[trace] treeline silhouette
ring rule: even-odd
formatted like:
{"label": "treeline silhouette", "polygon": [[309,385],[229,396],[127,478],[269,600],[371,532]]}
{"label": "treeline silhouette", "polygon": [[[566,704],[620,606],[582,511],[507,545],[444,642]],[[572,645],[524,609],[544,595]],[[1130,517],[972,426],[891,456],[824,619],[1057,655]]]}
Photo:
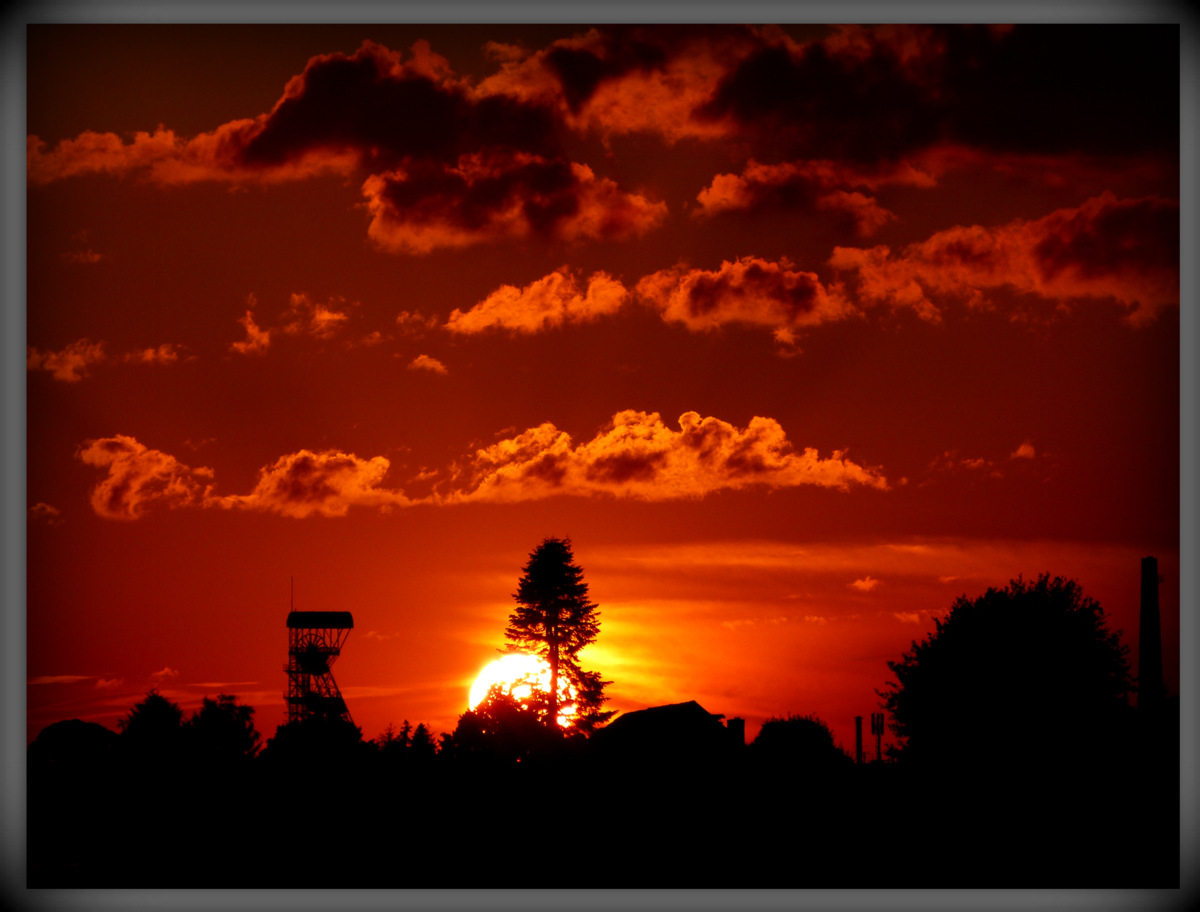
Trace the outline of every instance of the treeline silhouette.
{"label": "treeline silhouette", "polygon": [[559,733],[502,692],[460,717],[453,732],[437,734],[406,721],[369,740],[346,718],[316,716],[282,725],[264,745],[254,726],[254,710],[228,694],[206,699],[190,717],[156,690],[132,707],[115,731],[76,719],[48,726],[28,749],[28,874],[30,887],[332,887],[447,888],[759,887],[1158,888],[1179,886],[1178,699],[1165,701],[1153,713],[1132,708],[1125,648],[1105,626],[1103,612],[1070,582],[1043,577],[956,602],[929,637],[889,666],[898,679],[879,693],[900,746],[882,763],[855,763],[815,714],[772,717],[746,745],[737,719],[724,722],[694,702],[628,712],[586,736]]}

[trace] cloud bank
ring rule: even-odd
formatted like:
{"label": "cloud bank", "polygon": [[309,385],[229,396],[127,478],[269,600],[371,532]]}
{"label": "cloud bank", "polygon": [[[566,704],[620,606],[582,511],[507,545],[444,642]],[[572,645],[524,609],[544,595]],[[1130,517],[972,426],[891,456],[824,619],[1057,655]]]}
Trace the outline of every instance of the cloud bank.
{"label": "cloud bank", "polygon": [[811,485],[848,490],[853,484],[887,490],[887,480],[876,470],[859,466],[838,450],[823,460],[812,447],[796,453],[779,423],[770,418],[754,418],[745,429],[689,411],[679,418],[679,431],[667,427],[658,414],[630,410],[619,413],[589,441],[576,444],[570,435],[547,423],[477,451],[455,475],[455,490],[443,497],[448,502],[479,501],[506,502],[539,499],[560,494],[621,497],[650,501],[699,498],[718,491],[754,487],[778,488]]}
{"label": "cloud bank", "polygon": [[425,498],[410,499],[402,490],[382,486],[391,464],[384,456],[363,459],[349,452],[303,450],[283,456],[261,470],[251,493],[217,496],[210,469],[190,467],[125,435],[87,441],[77,454],[79,460],[108,472],[91,493],[92,509],[104,519],[139,520],[156,506],[252,510],[296,518],[345,516],[352,506],[387,510],[419,504],[438,505],[539,500],[550,496],[613,497],[650,501],[698,499],[723,490],[789,488],[809,485],[846,491],[856,486],[888,491],[888,482],[880,470],[853,462],[840,450],[823,459],[813,447],[797,451],[775,419],[756,417],[744,428],[690,411],[680,417],[678,431],[667,426],[658,414],[630,410],[617,413],[591,440],[578,443],[548,422],[476,451],[434,482],[434,492]]}
{"label": "cloud bank", "polygon": [[1090,298],[1111,298],[1125,307],[1131,325],[1149,324],[1163,307],[1179,304],[1179,203],[1159,198],[1119,199],[1107,191],[1075,208],[1060,209],[1034,221],[1017,220],[997,227],[957,226],[893,253],[886,245],[869,248],[835,247],[830,266],[855,278],[854,290],[860,302],[911,309],[926,321],[937,322],[943,317],[939,301],[954,300],[976,307],[989,306],[985,294],[1005,289],[1056,302]]}

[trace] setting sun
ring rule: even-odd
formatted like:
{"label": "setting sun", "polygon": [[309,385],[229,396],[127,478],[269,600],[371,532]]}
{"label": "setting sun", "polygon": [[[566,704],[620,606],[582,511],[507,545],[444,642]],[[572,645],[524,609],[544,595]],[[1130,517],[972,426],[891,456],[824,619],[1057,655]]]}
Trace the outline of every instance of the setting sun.
{"label": "setting sun", "polygon": [[[533,694],[535,688],[544,691],[550,686],[550,667],[546,660],[538,656],[524,653],[510,653],[492,662],[481,671],[471,688],[469,698],[469,708],[473,710],[485,699],[493,686],[499,686],[501,690],[524,704]],[[570,725],[576,713],[574,688],[565,680],[560,678],[558,687],[560,706],[558,721],[560,726]]]}

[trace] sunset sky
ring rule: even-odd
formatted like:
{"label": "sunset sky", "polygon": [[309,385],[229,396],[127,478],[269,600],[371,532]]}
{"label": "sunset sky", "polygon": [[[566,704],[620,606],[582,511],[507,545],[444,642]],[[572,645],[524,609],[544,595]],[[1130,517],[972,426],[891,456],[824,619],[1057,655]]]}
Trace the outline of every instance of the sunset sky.
{"label": "sunset sky", "polygon": [[[746,721],[750,738],[768,715],[817,713],[853,751],[855,716],[877,711],[888,668],[957,598],[1043,572],[1072,577],[1107,609],[1136,662],[1140,557],[1159,558],[1167,690],[1179,691],[1179,31],[1176,27],[84,26],[29,26],[27,65],[27,735],[68,717],[111,726],[153,686],[188,710],[221,691],[254,705],[265,737],[282,721],[291,579],[297,610],[353,612],[355,627],[333,672],[365,738],[405,719],[452,731],[476,674],[498,654],[521,566],[544,536],[569,536],[601,615],[600,635],[581,660],[609,680],[610,707],[624,711],[685,700]],[[1037,637],[1029,618],[1012,618],[1008,636]]]}

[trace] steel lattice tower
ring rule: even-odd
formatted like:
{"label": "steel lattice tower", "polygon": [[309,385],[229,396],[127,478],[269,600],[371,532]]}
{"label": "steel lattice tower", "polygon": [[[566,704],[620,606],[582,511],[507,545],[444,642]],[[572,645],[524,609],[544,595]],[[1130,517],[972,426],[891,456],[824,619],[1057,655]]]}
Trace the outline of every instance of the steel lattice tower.
{"label": "steel lattice tower", "polygon": [[289,632],[288,664],[285,668],[288,678],[288,687],[285,697],[288,723],[318,717],[352,719],[330,670],[353,626],[352,615],[348,612],[305,612],[291,611],[286,619]]}

